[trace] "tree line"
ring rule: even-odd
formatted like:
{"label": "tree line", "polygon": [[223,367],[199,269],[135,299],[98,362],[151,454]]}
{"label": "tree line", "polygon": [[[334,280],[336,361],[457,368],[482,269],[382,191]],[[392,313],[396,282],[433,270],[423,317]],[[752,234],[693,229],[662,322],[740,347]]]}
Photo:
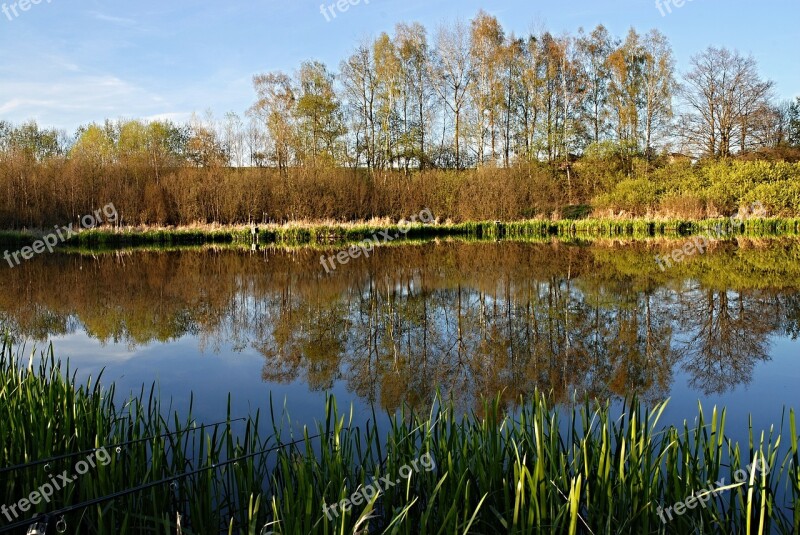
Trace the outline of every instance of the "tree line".
{"label": "tree line", "polygon": [[482,11],[468,24],[459,22],[439,28],[432,36],[422,24],[398,24],[392,36],[386,33],[361,44],[340,65],[337,73],[318,61],[303,62],[296,73],[272,72],[254,77],[258,100],[250,111],[266,126],[264,160],[277,167],[329,164],[376,169],[464,168],[487,165],[510,167],[524,160],[568,165],[572,157],[599,143],[611,143],[648,158],[666,150],[707,157],[725,157],[758,149],[798,143],[800,104],[776,102],[773,83],[762,78],[754,58],[714,46],[694,56],[687,72],[679,79],[669,39],[656,29],[642,34],[632,28],[623,40],[612,35],[604,26],[572,35],[555,36],[549,32],[520,36],[506,32],[496,18]]}
{"label": "tree line", "polygon": [[[182,124],[166,121],[120,120],[82,126],[72,135],[31,122],[16,126],[0,119],[0,226],[11,227],[56,224],[111,202],[126,204],[125,219],[130,224],[242,223],[253,220],[284,221],[294,219],[401,217],[409,198],[431,202],[408,207],[411,214],[437,203],[446,218],[550,216],[572,205],[588,204],[619,211],[648,212],[660,209],[659,192],[674,173],[659,171],[687,160],[764,159],[797,161],[800,153],[800,101],[778,102],[773,82],[762,78],[754,58],[714,46],[696,54],[685,72],[678,72],[669,39],[655,29],[643,34],[632,28],[624,38],[615,37],[604,27],[560,36],[544,31],[518,36],[505,30],[497,19],[481,10],[471,21],[443,25],[432,32],[419,23],[404,24],[357,45],[335,71],[319,61],[304,61],[294,73],[268,72],[254,76],[255,101],[243,116],[232,111],[219,121],[209,113]],[[694,195],[691,210],[711,214],[731,207],[710,203],[701,185],[683,185],[675,196]],[[776,204],[776,214],[800,205],[790,198]],[[695,169],[699,182],[707,172]]]}

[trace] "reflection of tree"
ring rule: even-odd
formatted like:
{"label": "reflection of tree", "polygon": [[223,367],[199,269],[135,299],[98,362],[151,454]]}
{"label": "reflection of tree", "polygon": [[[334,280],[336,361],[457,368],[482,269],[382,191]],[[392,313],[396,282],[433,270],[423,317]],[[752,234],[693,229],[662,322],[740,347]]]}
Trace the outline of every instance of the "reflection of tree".
{"label": "reflection of tree", "polygon": [[603,399],[615,395],[620,397],[635,395],[647,401],[656,401],[666,398],[672,382],[672,369],[679,356],[672,346],[674,316],[669,293],[659,289],[650,277],[621,276],[617,269],[610,271],[597,271],[585,277],[580,283],[587,309],[586,326],[582,336],[590,365],[587,370],[586,396]]}
{"label": "reflection of tree", "polygon": [[[720,251],[701,258],[717,268],[694,271],[690,263],[682,264],[673,281],[659,271],[645,245],[575,247],[558,244],[444,244],[385,248],[327,274],[319,265],[319,252],[267,250],[254,255],[231,250],[217,250],[59,257],[48,255],[3,273],[5,292],[0,293],[0,321],[18,335],[44,338],[82,328],[102,342],[117,341],[137,345],[194,335],[203,349],[241,351],[252,347],[264,355],[263,379],[268,382],[306,381],[313,389],[329,389],[339,380],[358,396],[393,409],[405,402],[421,409],[429,405],[438,387],[464,405],[478,396],[498,396],[508,405],[538,388],[562,402],[576,395],[602,398],[635,394],[649,401],[667,396],[677,361],[692,375],[692,384],[708,392],[718,392],[747,380],[754,365],[767,357],[767,336],[776,330],[797,333],[800,299],[793,291],[770,289],[769,280],[796,280],[795,264],[770,255],[769,271],[757,268],[759,250]],[[706,271],[728,279],[688,285]],[[725,292],[711,288],[741,288]]]}
{"label": "reflection of tree", "polygon": [[[783,297],[785,309],[785,323],[783,329],[787,336],[790,336],[793,340],[797,340],[800,335],[800,294],[791,294]],[[778,313],[777,306],[776,308],[776,314]]]}
{"label": "reflection of tree", "polygon": [[346,334],[349,328],[348,323],[344,318],[346,310],[342,305],[331,307],[321,303],[297,303],[281,311],[274,318],[275,325],[272,339],[263,341],[255,346],[266,358],[262,376],[266,381],[287,382],[296,379],[305,367],[306,379],[311,388],[319,390],[330,389],[338,375],[341,356],[344,352]]}
{"label": "reflection of tree", "polygon": [[610,392],[618,396],[636,395],[652,402],[666,397],[672,382],[672,367],[677,358],[677,354],[672,348],[672,326],[669,311],[660,306],[658,313],[654,314],[654,295],[650,294],[641,295],[629,291],[626,298],[633,301],[618,308],[607,335],[606,351],[609,364],[607,379]]}
{"label": "reflection of tree", "polygon": [[692,376],[692,385],[708,394],[724,392],[736,384],[748,384],[756,363],[769,359],[767,336],[778,327],[770,313],[771,304],[769,299],[759,297],[759,292],[736,292],[707,289],[687,292],[682,300],[680,317],[683,318],[685,331],[690,334],[686,346],[686,359],[684,367]]}

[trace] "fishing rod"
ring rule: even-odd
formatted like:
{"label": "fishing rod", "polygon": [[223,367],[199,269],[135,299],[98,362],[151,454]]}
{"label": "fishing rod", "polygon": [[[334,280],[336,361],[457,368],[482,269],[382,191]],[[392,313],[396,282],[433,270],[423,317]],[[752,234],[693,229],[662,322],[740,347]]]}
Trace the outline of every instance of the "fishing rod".
{"label": "fishing rod", "polygon": [[198,427],[189,428],[159,435],[142,438],[112,445],[107,445],[81,451],[75,452],[38,460],[23,464],[0,468],[0,474],[16,470],[24,469],[36,466],[92,453],[106,448],[111,449],[120,448],[155,439],[164,438],[184,432],[193,432],[208,427],[212,427],[235,422],[246,420],[246,418],[236,418],[238,419],[227,420],[211,424],[204,424]]}
{"label": "fishing rod", "polygon": [[[43,525],[45,531],[35,531],[35,533],[45,533],[47,525],[52,517],[61,517],[75,511],[84,509],[159,486],[211,470],[215,470],[221,467],[265,454],[272,451],[288,447],[333,434],[333,432],[319,434],[276,446],[221,462],[189,472],[168,477],[158,481],[145,484],[109,495],[93,499],[76,505],[65,507],[47,514],[38,516],[27,520],[22,520],[0,528],[0,533],[4,533],[18,528],[35,525],[39,526]],[[59,522],[63,521],[63,517]]]}

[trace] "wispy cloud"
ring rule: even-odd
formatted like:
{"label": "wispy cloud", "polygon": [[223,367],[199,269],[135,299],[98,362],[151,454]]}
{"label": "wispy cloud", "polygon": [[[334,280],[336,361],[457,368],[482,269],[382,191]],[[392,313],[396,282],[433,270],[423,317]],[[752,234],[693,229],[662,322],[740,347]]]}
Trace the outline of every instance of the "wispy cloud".
{"label": "wispy cloud", "polygon": [[141,117],[144,121],[171,121],[175,123],[184,123],[189,122],[194,112],[179,112],[170,112],[154,114]]}
{"label": "wispy cloud", "polygon": [[132,19],[108,15],[102,13],[97,11],[88,11],[87,14],[93,18],[100,21],[112,23],[121,25],[126,26],[133,26],[137,24],[137,21]]}
{"label": "wispy cloud", "polygon": [[44,79],[30,79],[7,82],[0,86],[0,113],[14,120],[33,118],[47,125],[69,127],[89,121],[115,117],[123,113],[127,116],[146,116],[176,113],[174,108],[161,96],[112,74],[90,74],[59,73],[57,84]]}
{"label": "wispy cloud", "polygon": [[51,107],[57,104],[55,100],[36,99],[24,98],[15,98],[4,102],[0,101],[0,114],[9,114],[21,111],[21,110],[34,108],[38,109]]}

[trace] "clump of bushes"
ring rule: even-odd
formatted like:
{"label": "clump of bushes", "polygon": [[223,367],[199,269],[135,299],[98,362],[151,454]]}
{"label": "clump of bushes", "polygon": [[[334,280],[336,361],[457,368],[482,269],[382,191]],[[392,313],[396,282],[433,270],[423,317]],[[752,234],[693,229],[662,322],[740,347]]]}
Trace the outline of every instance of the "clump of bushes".
{"label": "clump of bushes", "polygon": [[646,177],[627,178],[621,179],[606,193],[597,196],[594,200],[595,208],[639,216],[647,214],[695,219],[730,215],[757,202],[762,204],[768,216],[791,217],[800,214],[800,163],[760,161],[723,160],[692,165],[686,161],[658,168]]}

